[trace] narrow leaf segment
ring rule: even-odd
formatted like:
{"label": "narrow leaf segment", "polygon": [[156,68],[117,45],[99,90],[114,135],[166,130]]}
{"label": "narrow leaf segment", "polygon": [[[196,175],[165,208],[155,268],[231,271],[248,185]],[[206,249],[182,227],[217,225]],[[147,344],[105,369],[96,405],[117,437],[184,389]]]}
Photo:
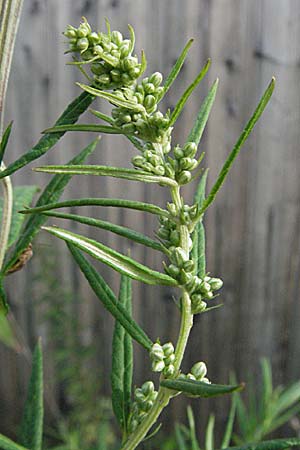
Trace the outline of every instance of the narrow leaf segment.
{"label": "narrow leaf segment", "polygon": [[163,387],[194,396],[205,398],[214,397],[242,390],[244,386],[243,384],[237,385],[227,385],[209,384],[204,382],[191,380],[182,379],[168,379],[160,381]]}

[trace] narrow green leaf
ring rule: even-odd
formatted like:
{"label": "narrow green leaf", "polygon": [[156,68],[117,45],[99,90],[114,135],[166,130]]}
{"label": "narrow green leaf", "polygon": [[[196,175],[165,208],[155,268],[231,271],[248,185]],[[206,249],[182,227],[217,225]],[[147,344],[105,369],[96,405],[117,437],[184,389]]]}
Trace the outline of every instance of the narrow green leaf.
{"label": "narrow green leaf", "polygon": [[[109,423],[103,422],[99,424],[98,439],[96,450],[110,450],[108,449],[107,438],[108,436],[110,431],[110,427]],[[65,450],[69,450],[69,447],[68,449]]]}
{"label": "narrow green leaf", "polygon": [[273,388],[272,377],[272,373],[271,366],[269,362],[265,357],[261,361],[262,378],[261,405],[261,409],[260,413],[262,418],[265,419],[267,414],[270,409],[271,405],[270,404],[272,397]]}
{"label": "narrow green leaf", "polygon": [[[29,206],[36,192],[38,192],[38,186],[19,186],[13,189],[13,203],[12,220],[9,238],[7,248],[11,247],[19,237],[22,227],[24,220],[24,216],[18,213],[20,209]],[[4,199],[0,198],[0,222],[1,220],[2,213],[3,207],[3,200]]]}
{"label": "narrow green leaf", "polygon": [[217,193],[223,184],[228,173],[234,161],[238,155],[240,151],[242,146],[249,136],[256,123],[262,114],[270,99],[272,95],[275,85],[275,80],[276,79],[272,78],[271,82],[263,95],[254,113],[249,121],[246,126],[228,157],[225,163],[218,176],[217,180],[211,190],[202,207],[201,212],[202,213],[207,209],[214,200]]}
{"label": "narrow green leaf", "polygon": [[208,95],[206,97],[201,106],[197,117],[193,127],[188,137],[187,142],[193,142],[198,145],[201,139],[213,105],[215,99],[219,81],[220,80],[216,79],[209,91]]}
{"label": "narrow green leaf", "polygon": [[127,109],[138,112],[145,112],[145,110],[144,106],[138,103],[120,98],[116,95],[112,93],[100,90],[84,84],[80,83],[76,83],[77,85],[90,94],[107,100],[111,103],[117,106],[126,108]]}
{"label": "narrow green leaf", "polygon": [[113,207],[131,209],[139,211],[147,212],[153,214],[165,217],[169,217],[169,212],[153,204],[145,203],[136,201],[120,199],[100,198],[83,198],[78,200],[76,199],[61,202],[57,203],[50,203],[30,209],[19,211],[23,214],[32,214],[39,213],[50,210],[68,207],[95,206]]}
{"label": "narrow green leaf", "polygon": [[146,246],[153,249],[163,252],[164,250],[163,246],[158,242],[143,234],[120,225],[116,225],[110,222],[87,217],[74,214],[67,214],[51,212],[45,212],[44,214],[47,216],[63,219],[73,220],[80,223],[92,226],[97,228],[104,229],[124,237],[138,243]]}
{"label": "narrow green leaf", "polygon": [[129,49],[129,53],[132,53],[134,49],[135,45],[135,35],[134,28],[129,24],[128,23],[128,27],[130,35],[130,41],[131,43]]}
{"label": "narrow green leaf", "polygon": [[226,426],[222,441],[221,448],[222,449],[227,448],[230,443],[232,436],[234,422],[236,411],[236,396],[234,395],[232,399],[231,406]]}
{"label": "narrow green leaf", "polygon": [[181,54],[174,65],[170,73],[167,77],[164,86],[164,90],[160,97],[158,101],[160,101],[167,92],[177,77],[183,65],[186,58],[188,52],[194,40],[190,39],[187,43],[183,50]]}
{"label": "narrow green leaf", "polygon": [[177,423],[175,426],[175,433],[176,439],[178,446],[179,450],[188,450],[186,445],[184,437],[179,425]]}
{"label": "narrow green leaf", "polygon": [[205,398],[214,397],[242,390],[244,386],[243,384],[237,385],[226,385],[210,384],[203,382],[191,380],[181,379],[166,379],[161,381],[161,385],[166,388],[192,395]]}
{"label": "narrow green leaf", "polygon": [[[126,423],[128,423],[128,421],[131,409],[132,383],[133,377],[133,345],[131,336],[125,331],[124,342],[124,407]],[[132,318],[132,283],[130,278],[126,277],[125,278],[126,297],[125,306],[128,313]]]}
{"label": "narrow green leaf", "polygon": [[208,424],[206,429],[205,444],[205,450],[214,450],[214,433],[215,417],[212,413],[209,417]]}
{"label": "narrow green leaf", "polygon": [[1,316],[2,314],[6,315],[8,312],[9,308],[5,291],[3,284],[3,275],[0,274],[0,312]]}
{"label": "narrow green leaf", "polygon": [[280,394],[279,398],[274,406],[273,414],[279,415],[281,414],[288,408],[300,400],[300,381],[294,383],[289,387],[287,388]]}
{"label": "narrow green leaf", "polygon": [[96,117],[112,125],[114,125],[114,119],[110,116],[105,114],[100,111],[98,111],[93,109],[89,109],[89,112],[95,116]]}
{"label": "narrow green leaf", "polygon": [[189,425],[189,432],[191,444],[191,450],[200,450],[197,440],[196,434],[195,425],[194,415],[191,407],[189,405],[187,408],[187,413]]}
{"label": "narrow green leaf", "polygon": [[118,302],[110,288],[103,279],[81,253],[73,244],[69,243],[67,245],[80,269],[86,278],[95,294],[107,310],[112,314],[115,319],[119,321],[129,334],[135,340],[148,351],[152,348],[152,342],[150,339],[134,320],[130,316],[125,308]]}
{"label": "narrow green leaf", "polygon": [[[132,360],[132,351],[131,338],[121,324],[116,319],[113,337],[112,352],[112,365],[111,376],[112,398],[112,404],[115,415],[123,432],[127,433],[127,422],[130,410],[131,400],[132,370],[133,361]],[[127,311],[131,317],[131,292],[130,279],[123,275],[121,279],[119,298],[119,302]],[[125,336],[129,337],[129,341],[127,338],[125,345]]]}
{"label": "narrow green leaf", "polygon": [[162,426],[161,422],[160,424],[156,426],[154,430],[142,440],[143,443],[153,438],[160,430]]}
{"label": "narrow green leaf", "polygon": [[[192,253],[195,264],[195,273],[201,278],[205,277],[206,269],[205,241],[205,231],[204,226],[202,220],[196,224],[195,229],[192,236],[193,244]],[[206,170],[201,178],[195,195],[194,202],[199,205],[200,210],[204,201],[208,170]]]}
{"label": "narrow green leaf", "polygon": [[171,115],[169,125],[170,127],[173,126],[179,116],[191,94],[206,74],[210,66],[210,61],[209,59],[199,74],[196,78],[186,90],[181,97],[177,103],[177,104]]}
{"label": "narrow green leaf", "polygon": [[2,137],[1,136],[0,145],[0,165],[1,165],[5,152],[8,142],[11,132],[13,122],[10,122],[10,123],[5,130]]}
{"label": "narrow green leaf", "polygon": [[300,405],[298,400],[295,406],[291,407],[284,412],[274,418],[268,427],[268,433],[272,433],[271,432],[276,430],[283,425],[289,422],[289,420],[296,416],[300,411]]}
{"label": "narrow green leaf", "polygon": [[77,175],[84,175],[107,176],[134,181],[144,182],[149,183],[159,183],[162,185],[170,186],[174,187],[177,186],[177,182],[170,178],[162,176],[151,175],[147,172],[139,170],[115,167],[110,166],[94,165],[83,165],[79,166],[67,165],[52,165],[47,166],[43,166],[33,169],[38,172],[55,173]]}
{"label": "narrow green leaf", "polygon": [[20,437],[20,442],[26,447],[30,448],[30,450],[41,450],[42,446],[43,424],[43,417],[44,413],[43,402],[43,363],[41,341],[39,340],[38,344],[37,344],[33,355],[32,370],[24,412],[21,426]]}
{"label": "narrow green leaf", "polygon": [[[34,147],[7,167],[7,169],[0,173],[0,178],[10,175],[29,163],[34,160],[40,157],[53,147],[64,134],[64,132],[44,135]],[[55,125],[71,124],[76,122],[81,114],[90,106],[94,98],[93,96],[85,92],[83,92],[80,96],[73,100],[57,121]]]}
{"label": "narrow green leaf", "polygon": [[296,447],[300,445],[300,439],[296,438],[286,438],[282,439],[278,439],[260,442],[260,443],[247,444],[242,446],[239,446],[229,447],[224,450],[286,450],[290,448]]}
{"label": "narrow green leaf", "polygon": [[64,133],[69,131],[86,132],[91,132],[111,134],[121,134],[123,130],[110,126],[94,124],[66,124],[64,125],[58,125],[47,129],[43,131],[43,133],[48,134]]}
{"label": "narrow green leaf", "polygon": [[141,281],[147,284],[162,285],[169,285],[173,286],[177,285],[176,280],[165,274],[153,270],[137,262],[131,258],[120,253],[96,241],[63,229],[58,227],[44,227],[42,228],[57,237],[73,244],[80,249],[94,257],[96,259],[106,264],[115,270],[134,279]]}
{"label": "narrow green leaf", "polygon": [[[44,222],[46,221],[46,217],[39,215],[32,215],[27,221],[21,235],[18,240],[12,252],[3,269],[3,273],[7,273],[10,268],[14,266],[22,254],[28,247]],[[72,177],[71,175],[55,175],[47,185],[41,194],[36,204],[37,208],[40,208],[52,202],[56,202],[62,194],[66,186]],[[85,148],[74,158],[70,162],[70,164],[81,164],[95,149],[100,138],[98,138]]]}
{"label": "narrow green leaf", "polygon": [[17,352],[19,348],[17,340],[14,331],[10,322],[7,316],[0,311],[0,342],[1,342],[9,348],[13,349]]}
{"label": "narrow green leaf", "polygon": [[10,439],[0,434],[0,449],[3,450],[26,450],[25,447],[22,446],[14,442]]}

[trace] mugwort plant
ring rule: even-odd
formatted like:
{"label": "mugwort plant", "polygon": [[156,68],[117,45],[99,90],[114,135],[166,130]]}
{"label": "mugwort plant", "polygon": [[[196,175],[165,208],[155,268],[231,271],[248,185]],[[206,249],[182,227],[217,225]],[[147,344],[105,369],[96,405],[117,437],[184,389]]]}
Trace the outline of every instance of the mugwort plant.
{"label": "mugwort plant", "polygon": [[[187,374],[182,371],[181,366],[193,324],[194,316],[214,308],[213,301],[223,284],[221,279],[207,271],[205,260],[205,233],[203,223],[204,214],[213,202],[242,146],[263,112],[273,92],[275,80],[272,79],[253,114],[229,155],[210,192],[206,194],[207,171],[201,167],[204,154],[197,151],[217,92],[218,80],[213,83],[201,107],[184,145],[180,146],[172,141],[172,132],[189,97],[207,73],[210,65],[209,59],[195,79],[186,89],[172,110],[160,111],[160,103],[179,74],[193,40],[187,43],[168,76],[164,79],[160,72],[145,74],[147,63],[144,51],[139,58],[134,52],[135,36],[133,28],[129,25],[129,37],[125,37],[118,31],[112,31],[107,19],[105,32],[93,30],[84,17],[78,28],[69,25],[63,34],[68,40],[68,52],[73,55],[72,64],[78,67],[86,79],[86,83],[77,83],[83,92],[67,108],[53,127],[44,131],[44,135],[35,146],[6,168],[2,166],[0,177],[6,185],[11,174],[51,149],[65,133],[80,131],[122,135],[133,144],[132,168],[82,164],[88,156],[96,148],[98,138],[67,164],[37,167],[35,171],[56,174],[41,193],[34,208],[23,209],[21,214],[12,214],[13,207],[12,194],[3,200],[2,253],[7,253],[1,270],[1,282],[6,275],[18,269],[28,254],[32,239],[48,218],[67,219],[111,232],[162,253],[162,271],[157,271],[95,240],[56,226],[42,226],[43,230],[66,242],[72,256],[98,298],[116,320],[113,339],[111,380],[113,409],[122,433],[121,450],[133,450],[139,446],[155,426],[160,414],[174,396],[181,395],[203,398],[228,394],[242,389],[243,384],[223,385],[214,384],[204,361],[196,361]],[[132,279],[151,285],[162,285],[175,287],[178,293],[175,306],[181,319],[177,342],[164,342],[150,338],[132,317],[131,286]],[[73,175],[87,175],[112,177],[139,183],[155,183],[168,190],[170,199],[165,207],[128,199],[108,198],[82,198],[58,202],[63,190]],[[40,450],[42,446],[43,408],[42,352],[38,342],[33,358],[32,374],[18,444],[0,435],[0,448],[7,450]],[[124,208],[155,215],[158,220],[158,227],[154,238],[128,228],[105,221],[76,214],[57,212],[61,208],[87,205]],[[133,357],[132,339],[141,345],[149,355],[149,370],[160,373],[159,384],[147,380],[132,392]],[[85,254],[104,263],[122,275],[118,298]],[[96,124],[75,124],[80,116],[98,96],[112,105],[110,116],[94,109],[90,111],[100,122]],[[20,226],[12,248],[7,254],[8,231],[8,217],[12,217],[13,224],[28,217]],[[192,202],[185,199],[182,187],[195,180],[200,180]],[[11,124],[2,135],[0,155],[2,160],[11,129]],[[6,314],[8,307],[4,289],[1,284],[1,308]],[[286,440],[278,449],[299,445],[300,440]],[[268,447],[258,444],[250,447],[233,447],[243,449],[263,449]],[[6,35],[1,34],[4,44]]]}

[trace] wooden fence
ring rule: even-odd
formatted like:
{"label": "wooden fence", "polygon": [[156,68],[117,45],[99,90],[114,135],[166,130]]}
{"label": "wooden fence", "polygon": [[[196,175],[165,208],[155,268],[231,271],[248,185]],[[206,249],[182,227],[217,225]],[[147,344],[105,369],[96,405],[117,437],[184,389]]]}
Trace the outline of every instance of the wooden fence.
{"label": "wooden fence", "polygon": [[[215,77],[220,77],[220,87],[202,145],[206,153],[205,163],[209,168],[209,187],[273,74],[277,77],[277,85],[274,97],[235,165],[214,206],[208,211],[206,219],[208,271],[223,278],[224,284],[220,299],[224,307],[196,319],[185,363],[186,368],[200,359],[207,361],[210,377],[217,382],[227,382],[229,371],[235,370],[240,380],[257,375],[259,360],[263,355],[271,358],[276,381],[285,383],[300,377],[300,304],[299,299],[300,235],[300,5],[298,0],[46,0],[25,0],[9,88],[6,121],[14,118],[14,132],[7,158],[9,163],[36,142],[42,130],[52,124],[58,115],[79,91],[73,83],[81,77],[76,69],[64,64],[71,58],[64,55],[62,31],[68,23],[78,24],[81,16],[86,15],[95,26],[104,26],[104,17],[108,17],[115,28],[125,32],[128,21],[136,28],[138,50],[145,49],[150,69],[168,72],[188,38],[193,36],[195,41],[179,81],[165,101],[165,107],[172,107],[185,86],[191,81],[209,56],[213,63],[209,75],[189,102],[175,131],[178,142],[183,142],[203,98]],[[81,326],[80,340],[87,343],[95,342],[97,358],[91,369],[101,371],[103,392],[109,393],[109,351],[113,324],[76,269],[63,245],[41,234],[35,246],[35,256],[28,266],[9,280],[9,296],[27,349],[18,354],[1,346],[0,353],[0,431],[13,433],[19,417],[29,370],[26,354],[33,346],[37,335],[43,335],[48,393],[54,409],[59,392],[52,353],[53,343],[49,327],[44,320],[45,302],[39,302],[40,291],[51,300],[52,284],[56,278],[75,301],[68,307]],[[153,338],[176,340],[179,316],[172,304],[172,290],[149,287],[134,283],[134,312],[136,318]],[[80,196],[124,196],[151,202],[160,200],[162,205],[168,199],[163,188],[89,177],[76,177],[67,189],[64,199]],[[128,167],[133,150],[124,139],[104,136],[90,161]],[[93,137],[85,134],[69,134],[38,163],[65,163]],[[157,224],[143,214],[112,210],[108,211],[88,209],[89,213],[152,234]],[[204,420],[209,405],[213,405],[221,422],[226,416],[227,399],[212,403],[194,402],[195,411]],[[160,256],[131,244],[131,252],[139,260],[161,270]],[[139,384],[149,376],[149,363],[144,352],[137,349],[135,383]],[[15,183],[44,185],[49,177],[37,175],[26,168],[13,178]],[[96,234],[105,242],[125,252],[129,244],[105,232]],[[186,404],[180,399],[175,399],[168,417],[184,420]],[[103,273],[117,290],[118,277],[102,266]],[[53,247],[58,255],[51,276],[47,263],[54,256]],[[41,282],[42,274],[48,279],[45,289]],[[66,322],[66,339],[71,327]],[[191,198],[193,187],[185,192]]]}

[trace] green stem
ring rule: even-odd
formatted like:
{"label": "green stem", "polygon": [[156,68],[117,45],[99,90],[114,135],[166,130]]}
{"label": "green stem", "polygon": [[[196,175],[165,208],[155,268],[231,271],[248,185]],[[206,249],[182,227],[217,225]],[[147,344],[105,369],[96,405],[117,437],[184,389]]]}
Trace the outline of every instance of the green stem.
{"label": "green stem", "polygon": [[[163,410],[168,404],[173,395],[173,392],[160,386],[157,397],[151,409],[145,418],[131,435],[121,448],[121,450],[134,450],[140,444],[157,420]],[[181,286],[182,295],[181,300],[181,324],[177,343],[175,351],[175,360],[174,365],[177,373],[179,372],[181,364],[185,351],[191,329],[193,325],[193,316],[191,310],[191,301],[188,292]],[[187,226],[181,224],[180,228],[181,246],[188,254],[189,250],[189,232]],[[183,205],[180,195],[180,187],[178,186],[171,189],[171,193],[174,203],[179,211]]]}
{"label": "green stem", "polygon": [[[13,198],[13,193],[11,181],[9,177],[6,177],[1,180],[2,184],[3,192],[3,201],[2,222],[0,236],[0,271],[2,268],[3,264],[8,242],[12,218]],[[2,163],[0,171],[5,170],[5,165]]]}

